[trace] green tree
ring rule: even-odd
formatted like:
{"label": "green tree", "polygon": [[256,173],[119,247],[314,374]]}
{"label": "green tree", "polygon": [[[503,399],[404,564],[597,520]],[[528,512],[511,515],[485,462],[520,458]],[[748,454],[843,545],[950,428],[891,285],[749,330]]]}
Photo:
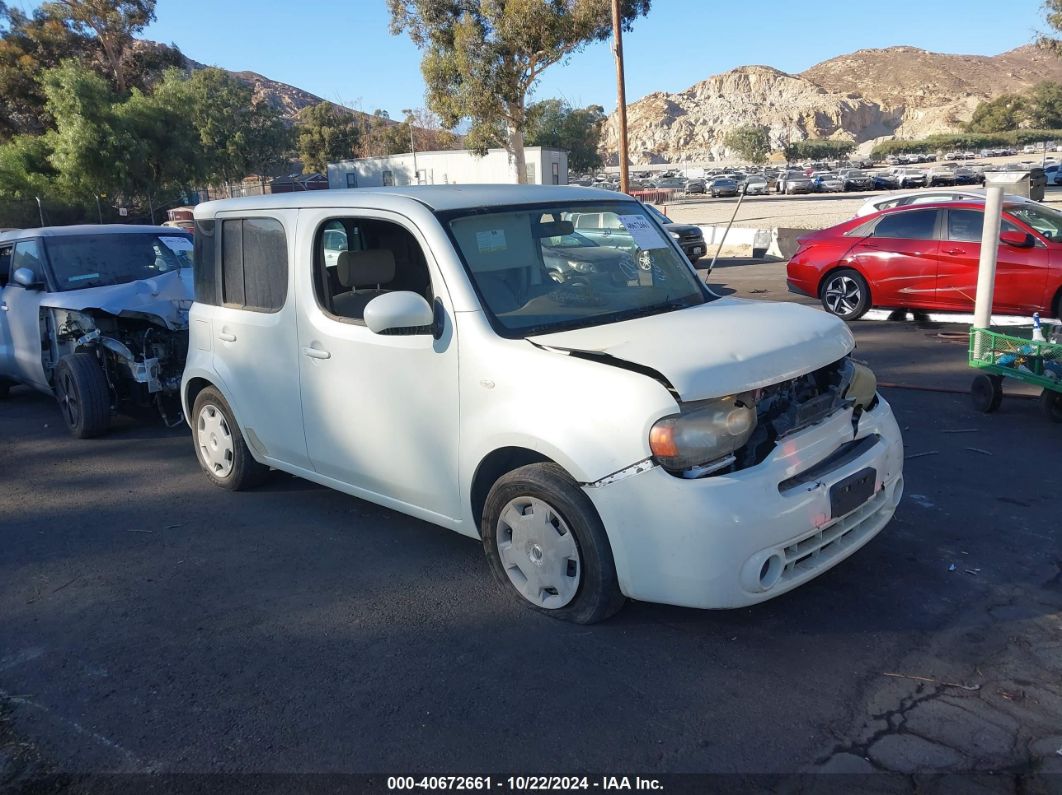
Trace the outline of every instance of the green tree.
{"label": "green tree", "polygon": [[1037,42],[1040,47],[1062,56],[1062,41],[1051,34],[1062,33],[1062,0],[1043,0],[1042,9],[1046,21],[1052,32],[1048,33],[1041,33],[1038,37]]}
{"label": "green tree", "polygon": [[292,136],[278,110],[263,101],[256,101],[251,87],[234,76],[220,69],[208,68],[195,71],[187,80],[170,80],[156,88],[155,94],[165,94],[165,101],[183,107],[197,131],[207,176],[214,180],[229,182],[254,173],[268,173],[285,160],[292,148]]}
{"label": "green tree", "polygon": [[296,131],[298,152],[303,164],[304,173],[326,172],[328,163],[350,158],[354,153],[360,139],[360,129],[352,114],[329,102],[322,102],[304,109],[300,114]]}
{"label": "green tree", "polygon": [[1014,94],[1004,94],[992,100],[980,103],[974,111],[970,122],[965,127],[972,132],[988,133],[1003,132],[1016,129],[1024,119],[1027,111],[1027,102],[1021,97]]}
{"label": "green tree", "polygon": [[39,8],[30,17],[18,10],[0,4],[0,138],[26,133],[41,134],[47,129],[51,121],[45,109],[45,98],[40,78],[44,70],[58,66],[63,59],[81,59],[91,48],[88,38],[74,32],[61,20]]}
{"label": "green tree", "polygon": [[0,145],[0,197],[22,199],[48,194],[56,175],[50,161],[51,149],[45,137],[37,135],[19,135]]}
{"label": "green tree", "polygon": [[[181,106],[172,102],[172,92],[163,91],[148,95],[134,88],[129,98],[115,107],[115,128],[122,137],[123,158],[121,175],[123,191],[129,196],[146,198],[150,208],[157,207],[165,198],[190,186],[205,176],[205,158],[198,141],[194,125]],[[163,78],[164,82],[184,80],[183,75],[175,69]]]}
{"label": "green tree", "polygon": [[827,139],[807,139],[793,142],[786,149],[787,160],[824,160],[839,159],[845,157],[855,149],[855,142]]}
{"label": "green tree", "polygon": [[1026,120],[1032,127],[1040,129],[1055,129],[1062,128],[1062,84],[1051,81],[1042,81],[1033,86],[1026,94]]}
{"label": "green tree", "polygon": [[527,129],[525,135],[525,143],[530,146],[545,146],[568,150],[568,167],[575,172],[584,172],[602,165],[602,158],[599,149],[606,117],[603,106],[593,105],[581,109],[573,108],[565,101],[558,99],[547,99],[529,105],[527,111]]}
{"label": "green tree", "polygon": [[[527,98],[544,70],[594,41],[606,40],[611,34],[610,0],[388,0],[393,35],[407,32],[414,43],[424,51],[421,67],[426,83],[429,108],[440,116],[444,127],[453,128],[466,118],[471,122],[465,145],[480,153],[495,142],[499,128],[504,129],[504,143],[514,165],[518,182],[525,182],[524,137],[527,127]],[[620,0],[623,26],[628,30],[636,18],[649,12],[650,0]]]}
{"label": "green tree", "polygon": [[98,44],[106,70],[119,93],[125,94],[128,85],[125,63],[133,49],[134,36],[155,19],[156,0],[53,0],[43,4],[42,11],[58,19],[66,21],[72,30],[84,37],[90,37]]}
{"label": "green tree", "polygon": [[55,119],[55,129],[46,133],[47,143],[51,150],[49,160],[57,175],[56,186],[65,197],[81,200],[115,190],[123,181],[121,170],[126,153],[122,150],[125,141],[114,113],[115,96],[108,82],[94,72],[73,61],[68,61],[57,67],[46,71],[42,79],[48,112]]}
{"label": "green tree", "polygon": [[767,127],[759,125],[749,125],[733,129],[726,134],[723,142],[726,147],[735,151],[743,158],[754,164],[760,164],[765,162],[770,151],[770,140]]}

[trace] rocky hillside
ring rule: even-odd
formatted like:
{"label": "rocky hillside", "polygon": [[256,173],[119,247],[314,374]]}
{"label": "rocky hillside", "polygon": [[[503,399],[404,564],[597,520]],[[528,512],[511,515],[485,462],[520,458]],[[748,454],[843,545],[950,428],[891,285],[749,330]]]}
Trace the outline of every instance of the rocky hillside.
{"label": "rocky hillside", "polygon": [[[255,72],[250,71],[230,72],[236,77],[253,88],[255,100],[263,100],[279,110],[287,122],[294,123],[300,111],[309,106],[318,104],[324,100],[318,96],[288,84],[273,80]],[[207,68],[206,65],[185,57],[186,68],[191,71]],[[369,114],[339,105],[357,117],[366,120],[374,118]]]}
{"label": "rocky hillside", "polygon": [[[994,57],[937,54],[910,47],[862,50],[819,63],[801,74],[791,75],[766,66],[743,66],[701,82],[677,94],[653,93],[628,106],[630,152],[633,162],[679,162],[683,160],[727,159],[722,140],[729,129],[748,124],[768,125],[774,145],[806,138],[834,138],[864,142],[889,136],[919,137],[933,133],[954,131],[968,119],[979,102],[1006,92],[1021,91],[1044,79],[1062,81],[1062,60],[1041,52],[1031,44]],[[607,154],[615,153],[617,137],[614,116],[607,125],[604,146]]]}

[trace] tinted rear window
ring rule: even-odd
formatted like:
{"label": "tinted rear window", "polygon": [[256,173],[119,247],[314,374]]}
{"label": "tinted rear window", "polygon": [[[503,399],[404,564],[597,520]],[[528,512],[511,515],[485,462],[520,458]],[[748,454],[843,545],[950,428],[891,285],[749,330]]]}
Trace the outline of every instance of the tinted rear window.
{"label": "tinted rear window", "polygon": [[876,226],[872,236],[905,239],[934,239],[935,231],[937,210],[916,210],[896,213],[883,217]]}
{"label": "tinted rear window", "polygon": [[195,221],[194,252],[194,278],[195,300],[201,303],[213,305],[218,304],[216,278],[216,252],[215,221],[211,220]]}

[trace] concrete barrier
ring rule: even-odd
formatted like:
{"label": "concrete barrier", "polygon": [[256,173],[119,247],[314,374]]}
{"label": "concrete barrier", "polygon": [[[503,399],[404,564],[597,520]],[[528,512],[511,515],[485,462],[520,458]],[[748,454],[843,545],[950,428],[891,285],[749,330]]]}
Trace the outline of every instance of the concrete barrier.
{"label": "concrete barrier", "polygon": [[800,236],[807,234],[812,230],[778,227],[771,229],[771,242],[766,255],[788,260],[795,254],[799,247],[797,240]]}

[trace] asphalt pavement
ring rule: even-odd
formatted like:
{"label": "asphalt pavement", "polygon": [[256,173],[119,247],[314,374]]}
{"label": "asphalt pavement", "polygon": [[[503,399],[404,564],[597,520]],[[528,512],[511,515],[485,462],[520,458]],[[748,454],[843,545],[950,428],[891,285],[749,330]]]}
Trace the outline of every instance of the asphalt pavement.
{"label": "asphalt pavement", "polygon": [[[68,437],[52,400],[15,388],[0,414],[0,788],[91,789],[97,772],[173,774],[274,773],[717,774],[736,787],[769,773],[814,789],[824,771],[856,774],[855,785],[912,791],[934,781],[909,774],[994,772],[977,787],[1062,787],[1062,566],[1058,458],[1062,429],[1041,416],[1035,401],[1011,395],[993,416],[971,410],[961,327],[907,321],[853,322],[860,356],[876,369],[905,435],[907,492],[894,521],[862,551],[805,587],[754,608],[715,613],[633,602],[606,624],[567,626],[503,600],[476,541],[277,472],[261,489],[236,495],[211,487],[198,469],[187,430],[123,422],[106,438],[83,442]],[[732,262],[717,268],[708,281],[720,292],[786,301],[782,264]]]}

